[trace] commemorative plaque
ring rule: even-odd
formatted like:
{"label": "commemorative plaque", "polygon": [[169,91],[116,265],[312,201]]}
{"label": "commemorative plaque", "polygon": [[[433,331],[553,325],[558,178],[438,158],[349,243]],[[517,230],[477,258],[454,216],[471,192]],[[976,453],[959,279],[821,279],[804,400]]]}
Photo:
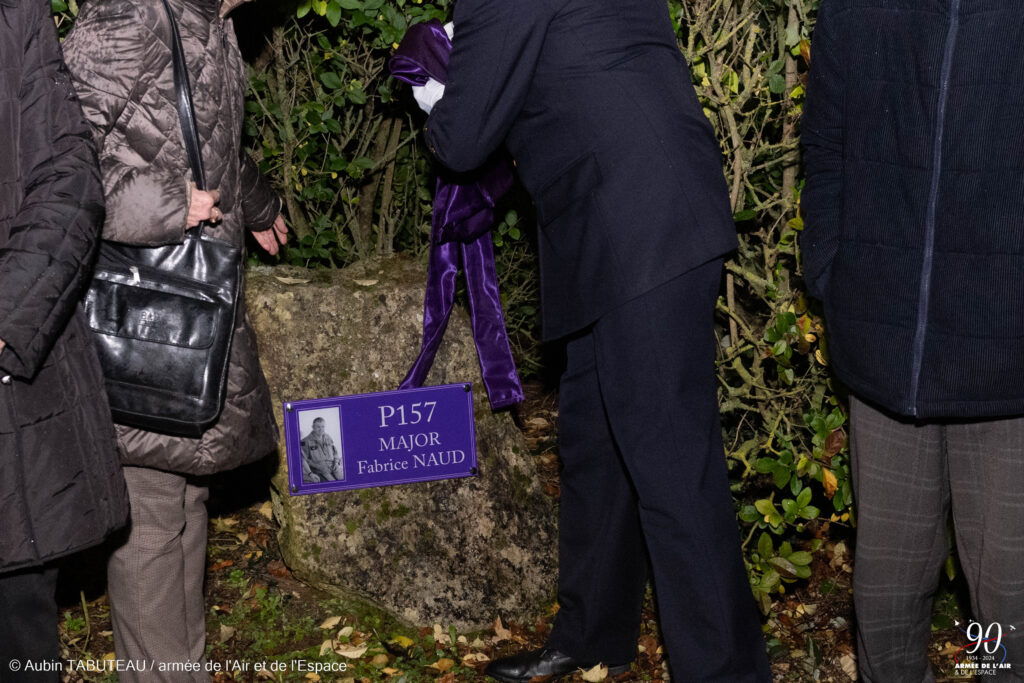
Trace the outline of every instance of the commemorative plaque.
{"label": "commemorative plaque", "polygon": [[291,495],[297,495],[473,476],[477,474],[472,389],[469,383],[436,386],[368,394],[287,402],[283,405],[289,485]]}

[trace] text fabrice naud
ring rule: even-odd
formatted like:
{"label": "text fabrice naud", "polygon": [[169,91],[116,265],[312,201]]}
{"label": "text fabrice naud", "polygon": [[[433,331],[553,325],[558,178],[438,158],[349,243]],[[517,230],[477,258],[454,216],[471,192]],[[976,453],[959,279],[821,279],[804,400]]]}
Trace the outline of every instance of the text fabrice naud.
{"label": "text fabrice naud", "polygon": [[334,672],[346,672],[347,662],[313,661],[306,660],[276,661],[260,661],[228,660],[197,662],[160,662],[153,660],[114,659],[84,659],[80,660],[44,660],[38,661],[26,660],[19,669],[26,672],[126,672],[130,671],[145,672],[199,672],[294,671],[311,673]]}
{"label": "text fabrice naud", "polygon": [[[412,457],[401,460],[390,459],[386,460],[357,460],[357,473],[361,475],[403,471],[431,467],[445,466],[463,463],[467,457],[463,450],[434,450],[435,447],[442,448],[439,432],[427,431],[397,436],[378,437],[380,453],[404,452]],[[437,401],[426,402],[395,406],[387,405],[379,407],[381,429],[430,423],[432,419]]]}

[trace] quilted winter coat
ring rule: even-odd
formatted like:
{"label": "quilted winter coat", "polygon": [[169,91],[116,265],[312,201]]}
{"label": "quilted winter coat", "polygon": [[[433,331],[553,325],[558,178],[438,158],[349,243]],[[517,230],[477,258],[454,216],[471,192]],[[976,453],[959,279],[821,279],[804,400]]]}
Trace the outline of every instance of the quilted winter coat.
{"label": "quilted winter coat", "polygon": [[0,0],[0,295],[0,338],[7,344],[0,354],[0,572],[30,566],[97,544],[127,519],[127,497],[102,379],[91,336],[76,308],[88,274],[102,214],[102,194],[92,142],[63,64],[48,3],[31,0]]}
{"label": "quilted winter coat", "polygon": [[[105,240],[142,245],[159,245],[183,241],[189,202],[190,173],[175,104],[170,26],[162,0],[91,0],[83,6],[63,49],[84,111],[98,145],[107,209],[102,235]],[[241,147],[245,70],[230,20],[223,17],[238,1],[202,0],[169,0],[179,27],[191,82],[208,188],[219,190],[223,220],[209,231],[212,236],[242,246],[245,228],[260,230],[270,227],[280,210],[280,202]],[[264,456],[276,447],[277,433],[267,385],[259,364],[254,334],[244,314],[243,300],[231,352],[226,403],[218,422],[198,439],[170,436],[117,426],[126,463],[198,475],[226,470]]]}

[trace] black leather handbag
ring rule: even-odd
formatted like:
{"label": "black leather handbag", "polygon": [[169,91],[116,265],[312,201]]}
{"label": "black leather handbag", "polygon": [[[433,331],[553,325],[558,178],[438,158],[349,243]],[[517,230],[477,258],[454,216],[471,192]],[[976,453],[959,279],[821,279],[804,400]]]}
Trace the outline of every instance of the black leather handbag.
{"label": "black leather handbag", "polygon": [[[230,352],[242,279],[242,249],[205,235],[202,224],[186,233],[185,243],[156,247],[141,247],[102,241],[92,281],[84,301],[85,316],[96,338],[114,422],[151,431],[197,438],[217,420],[224,404]],[[177,25],[167,1],[163,0],[171,25],[174,76],[179,116],[194,182],[200,190],[206,186],[187,70]]]}

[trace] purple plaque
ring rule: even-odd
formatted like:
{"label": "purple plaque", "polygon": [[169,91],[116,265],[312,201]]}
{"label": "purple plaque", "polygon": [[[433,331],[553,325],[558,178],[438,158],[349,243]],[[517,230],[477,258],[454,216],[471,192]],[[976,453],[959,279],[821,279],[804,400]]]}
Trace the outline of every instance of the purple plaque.
{"label": "purple plaque", "polygon": [[286,402],[283,407],[290,493],[296,495],[472,476],[477,475],[472,391],[470,384],[455,384],[377,393]]}

